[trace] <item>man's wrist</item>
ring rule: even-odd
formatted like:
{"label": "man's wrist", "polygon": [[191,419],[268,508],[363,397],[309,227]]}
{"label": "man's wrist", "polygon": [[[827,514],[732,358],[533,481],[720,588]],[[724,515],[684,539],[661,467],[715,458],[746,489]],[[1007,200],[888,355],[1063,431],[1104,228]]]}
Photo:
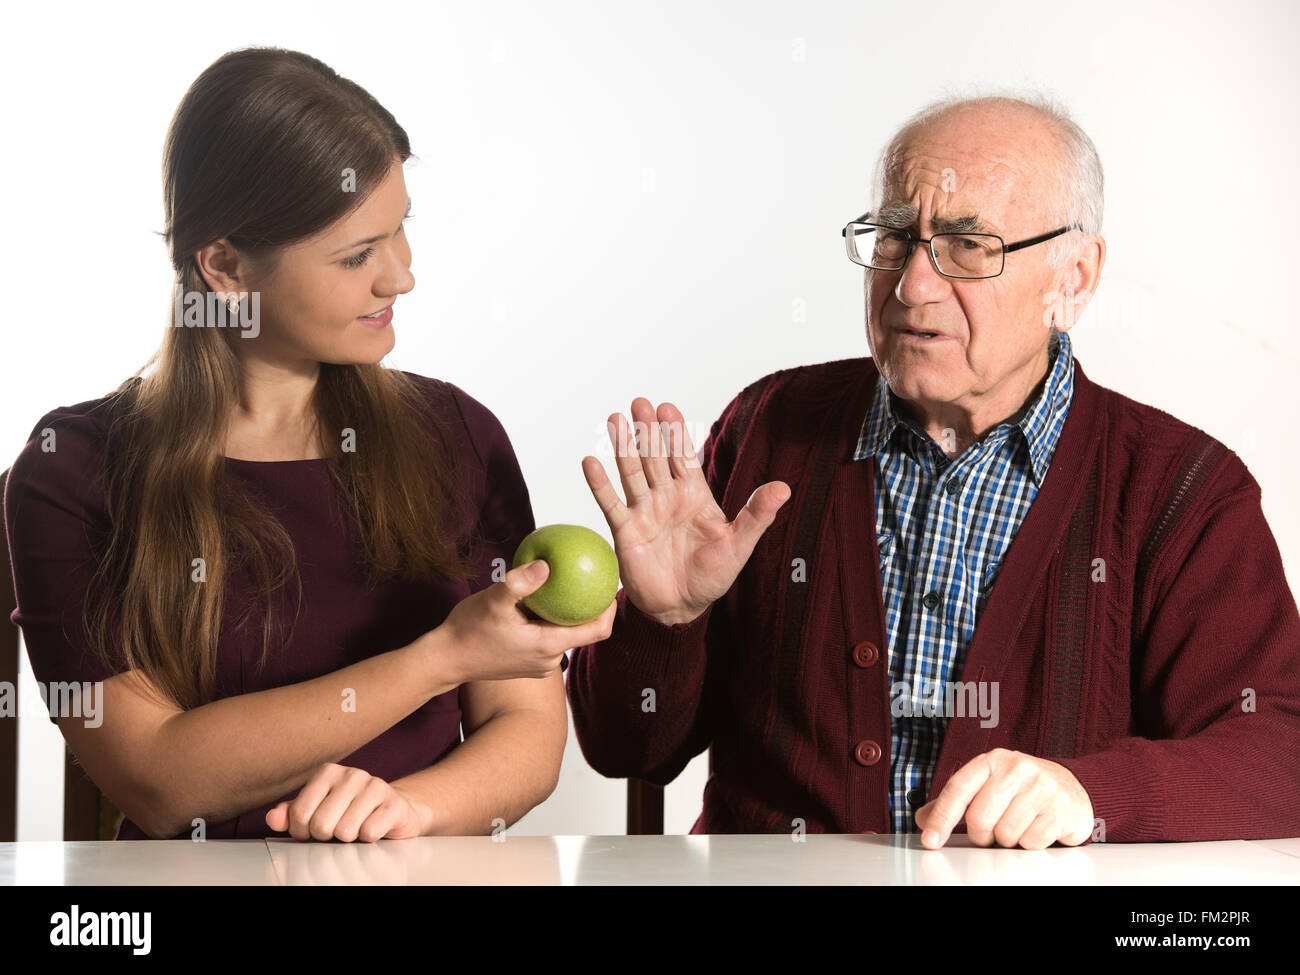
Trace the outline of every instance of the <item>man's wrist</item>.
{"label": "man's wrist", "polygon": [[684,609],[678,609],[662,613],[648,613],[636,607],[642,614],[665,626],[681,625],[691,623],[698,619],[710,607],[706,606],[698,610]]}

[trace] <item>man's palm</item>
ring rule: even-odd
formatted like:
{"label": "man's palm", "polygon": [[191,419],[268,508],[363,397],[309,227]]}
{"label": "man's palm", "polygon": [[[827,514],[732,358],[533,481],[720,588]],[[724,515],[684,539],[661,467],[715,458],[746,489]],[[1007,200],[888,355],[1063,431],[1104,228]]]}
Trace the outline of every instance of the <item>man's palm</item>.
{"label": "man's palm", "polygon": [[608,421],[627,504],[620,501],[597,458],[583,458],[584,475],[610,526],[627,596],[640,611],[668,623],[692,620],[730,589],[761,535],[790,494],[783,482],[770,482],[757,489],[733,522],[728,523],[706,480],[680,412],[670,403],[662,404],[656,414],[648,400],[639,397],[632,403],[635,433],[621,414],[613,414]]}

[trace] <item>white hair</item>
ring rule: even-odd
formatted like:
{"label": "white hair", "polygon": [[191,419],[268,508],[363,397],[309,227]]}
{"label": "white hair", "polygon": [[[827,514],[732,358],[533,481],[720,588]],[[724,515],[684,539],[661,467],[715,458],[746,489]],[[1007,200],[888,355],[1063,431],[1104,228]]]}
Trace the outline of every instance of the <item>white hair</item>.
{"label": "white hair", "polygon": [[[927,105],[907,119],[882,151],[877,163],[873,194],[878,207],[889,175],[912,134],[947,113],[970,106],[1012,102],[1036,111],[1053,131],[1061,148],[1059,162],[1050,169],[1049,176],[1053,181],[1053,190],[1047,209],[1056,223],[1050,228],[1078,224],[1084,234],[1101,233],[1104,183],[1102,165],[1094,143],[1070,116],[1066,108],[1050,96],[1037,90],[1003,89],[948,95]],[[1080,238],[1068,232],[1046,242],[1048,266],[1058,267],[1072,254]]]}

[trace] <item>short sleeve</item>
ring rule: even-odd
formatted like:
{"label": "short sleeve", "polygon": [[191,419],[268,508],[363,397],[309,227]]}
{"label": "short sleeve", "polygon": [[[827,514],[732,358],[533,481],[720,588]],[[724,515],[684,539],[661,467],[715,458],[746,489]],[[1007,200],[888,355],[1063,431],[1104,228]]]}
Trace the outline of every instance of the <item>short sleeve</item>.
{"label": "short sleeve", "polygon": [[494,584],[512,566],[514,554],[522,540],[536,528],[528,490],[510,440],[498,418],[485,406],[454,385],[449,385],[472,446],[470,462],[478,467],[469,479],[477,513],[471,556],[478,570],[472,586],[474,592]]}
{"label": "short sleeve", "polygon": [[[113,666],[108,666],[90,649],[84,635],[84,595],[97,565],[95,552],[109,525],[97,484],[105,431],[103,421],[71,411],[75,407],[51,412],[38,422],[29,440],[13,464],[6,481],[3,508],[17,606],[10,619],[20,627],[34,677],[44,690],[56,682],[98,682],[129,669],[119,648],[110,648]],[[45,694],[47,709],[53,695]]]}

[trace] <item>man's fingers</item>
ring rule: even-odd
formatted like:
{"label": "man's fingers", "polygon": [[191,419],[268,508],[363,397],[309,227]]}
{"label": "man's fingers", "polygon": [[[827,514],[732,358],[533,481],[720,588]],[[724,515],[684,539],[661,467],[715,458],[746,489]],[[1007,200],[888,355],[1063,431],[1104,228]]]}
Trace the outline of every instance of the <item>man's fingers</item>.
{"label": "man's fingers", "polygon": [[638,397],[633,401],[631,409],[635,426],[633,432],[644,473],[651,488],[670,480],[671,476],[656,412],[649,400],[643,397]]}
{"label": "man's fingers", "polygon": [[1038,850],[1047,848],[1059,839],[1066,844],[1066,840],[1061,835],[1055,820],[1045,813],[1040,813],[1034,818],[1029,826],[1023,830],[1018,842],[1026,850]]}
{"label": "man's fingers", "polygon": [[661,427],[665,434],[665,447],[668,458],[669,468],[673,477],[682,478],[689,476],[692,470],[701,471],[701,465],[686,427],[685,418],[673,404],[667,402],[660,405],[658,411]]}
{"label": "man's fingers", "polygon": [[643,469],[637,445],[631,428],[622,414],[613,414],[608,422],[611,439],[615,449],[615,457],[628,507],[635,506],[650,495],[650,486]]}
{"label": "man's fingers", "polygon": [[1042,809],[1042,803],[1035,792],[1028,790],[1020,790],[1010,781],[997,790],[991,780],[970,804],[966,814],[967,833],[977,845],[986,846],[995,844],[1008,848],[1017,846],[1023,835]]}
{"label": "man's fingers", "polygon": [[738,538],[739,546],[746,552],[746,559],[752,551],[762,533],[769,527],[780,508],[790,496],[790,489],[784,482],[774,481],[765,484],[756,489],[733,521],[733,526]]}
{"label": "man's fingers", "polygon": [[600,461],[596,457],[588,456],[581,461],[584,475],[596,501],[612,531],[617,531],[629,518],[628,512],[612,486]]}
{"label": "man's fingers", "polygon": [[[1015,765],[1003,763],[998,774],[991,774],[968,803],[963,816],[967,834],[977,846],[990,846],[998,842],[997,827],[1019,797],[1025,797],[1027,804],[1020,807],[1015,817],[1026,827],[1031,822],[1041,805],[1039,793],[1030,788],[1030,783]],[[991,759],[980,759],[983,763],[992,768]],[[1017,833],[1010,845],[1014,846],[1019,837]]]}
{"label": "man's fingers", "polygon": [[980,756],[968,763],[953,774],[934,801],[927,805],[930,809],[922,835],[922,843],[929,848],[937,849],[947,842],[953,830],[961,821],[968,807],[990,776],[991,770],[989,763]]}

